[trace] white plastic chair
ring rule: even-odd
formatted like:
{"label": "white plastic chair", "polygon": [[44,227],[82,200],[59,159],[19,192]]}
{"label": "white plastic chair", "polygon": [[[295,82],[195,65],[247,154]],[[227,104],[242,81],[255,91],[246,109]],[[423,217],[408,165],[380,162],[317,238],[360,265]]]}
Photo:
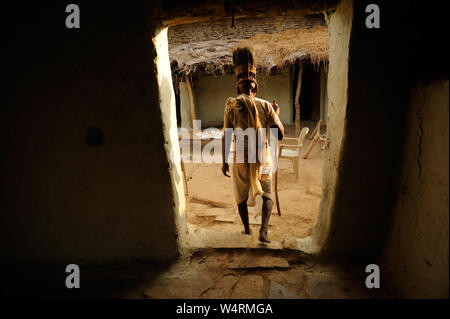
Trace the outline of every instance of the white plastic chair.
{"label": "white plastic chair", "polygon": [[279,158],[284,158],[288,159],[292,161],[295,175],[297,181],[299,177],[299,164],[300,156],[299,156],[301,148],[303,147],[305,138],[309,131],[309,127],[304,127],[297,138],[290,138],[284,137],[279,146]]}

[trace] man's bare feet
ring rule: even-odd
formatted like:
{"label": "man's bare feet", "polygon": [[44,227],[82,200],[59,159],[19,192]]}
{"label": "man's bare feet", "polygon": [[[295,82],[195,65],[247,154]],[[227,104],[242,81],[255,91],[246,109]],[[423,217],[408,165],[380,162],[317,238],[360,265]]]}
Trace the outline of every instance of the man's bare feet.
{"label": "man's bare feet", "polygon": [[246,230],[242,231],[242,234],[251,235],[252,233],[253,232],[249,229],[248,231],[244,231]]}
{"label": "man's bare feet", "polygon": [[267,231],[260,231],[259,234],[259,241],[267,243],[270,243],[270,241],[267,236]]}

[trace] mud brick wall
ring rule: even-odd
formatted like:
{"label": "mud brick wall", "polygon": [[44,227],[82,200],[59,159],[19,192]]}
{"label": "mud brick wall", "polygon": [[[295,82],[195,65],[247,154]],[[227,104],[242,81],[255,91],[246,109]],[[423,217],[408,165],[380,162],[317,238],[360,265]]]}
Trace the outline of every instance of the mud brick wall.
{"label": "mud brick wall", "polygon": [[307,28],[326,24],[322,15],[312,15],[310,16],[285,16],[275,17],[253,18],[247,18],[235,19],[235,28],[232,28],[232,21],[231,17],[228,19],[187,24],[177,25],[169,28],[168,36],[170,45],[178,45],[195,41],[199,41],[233,39],[245,39],[250,38],[256,34],[261,33],[275,33],[290,29]]}

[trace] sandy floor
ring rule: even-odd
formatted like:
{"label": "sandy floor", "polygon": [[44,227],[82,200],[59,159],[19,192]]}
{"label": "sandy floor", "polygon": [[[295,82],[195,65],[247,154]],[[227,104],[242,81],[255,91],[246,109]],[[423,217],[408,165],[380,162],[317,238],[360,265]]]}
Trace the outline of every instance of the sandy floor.
{"label": "sandy floor", "polygon": [[[321,196],[323,154],[318,145],[315,145],[308,159],[300,158],[300,169],[299,180],[296,181],[291,161],[280,158],[278,178],[278,188],[281,210],[281,217],[277,213],[275,201],[269,225],[269,239],[281,241],[287,236],[302,238],[309,236],[317,219]],[[200,227],[232,232],[241,232],[243,228],[234,199],[232,185],[232,179],[222,175],[219,164],[185,163],[189,193],[186,199],[187,222]],[[249,215],[253,237],[257,234],[260,226],[261,218],[261,200],[260,197],[255,208],[249,208]],[[307,139],[301,153],[303,155],[311,141]]]}

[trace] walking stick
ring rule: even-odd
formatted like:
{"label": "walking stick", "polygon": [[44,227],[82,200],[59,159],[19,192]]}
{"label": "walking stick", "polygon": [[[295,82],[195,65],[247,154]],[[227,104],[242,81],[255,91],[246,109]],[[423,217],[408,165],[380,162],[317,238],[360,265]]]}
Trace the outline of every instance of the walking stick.
{"label": "walking stick", "polygon": [[277,186],[278,182],[277,183],[278,179],[278,168],[277,171],[275,173],[275,188],[274,186],[275,190],[276,204],[279,217],[280,215],[281,217],[281,212],[279,203],[278,190]]}
{"label": "walking stick", "polygon": [[[279,216],[281,216],[281,212],[280,208],[278,192],[278,160],[279,152],[278,147],[277,145],[276,163],[276,169],[274,174],[275,182],[274,188],[276,201],[277,211]],[[273,103],[274,104],[276,104],[276,100],[274,98]]]}

